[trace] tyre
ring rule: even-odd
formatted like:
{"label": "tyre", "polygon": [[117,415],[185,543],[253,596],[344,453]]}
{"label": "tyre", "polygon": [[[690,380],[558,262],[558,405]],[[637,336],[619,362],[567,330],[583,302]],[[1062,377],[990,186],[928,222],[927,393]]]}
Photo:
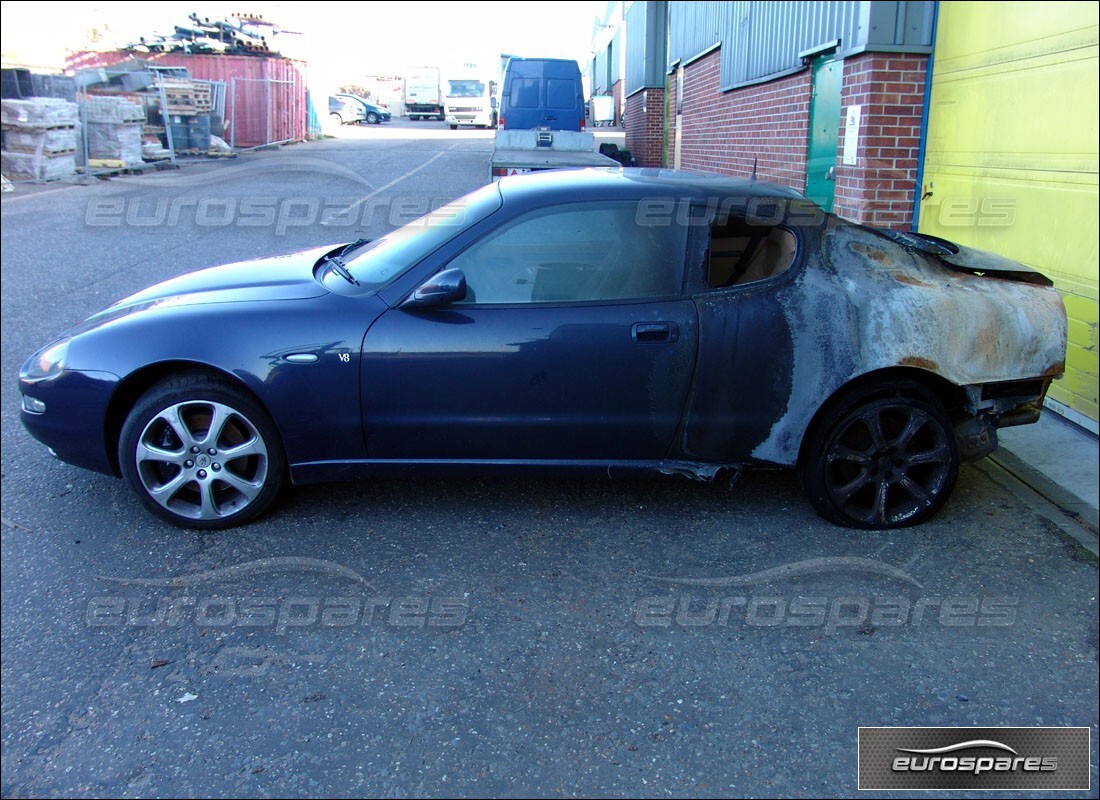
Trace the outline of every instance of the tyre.
{"label": "tyre", "polygon": [[343,123],[343,117],[338,113],[334,112],[330,114],[330,118],[335,124],[342,125]]}
{"label": "tyre", "polygon": [[451,130],[456,130],[458,129],[458,125],[453,124],[449,126]]}
{"label": "tyre", "polygon": [[366,122],[371,125],[375,124],[379,124],[380,120],[379,115],[373,112],[369,112],[366,118]]}
{"label": "tyre", "polygon": [[226,381],[203,374],[191,373],[164,380],[145,393],[127,416],[119,439],[119,460],[123,477],[147,508],[161,518],[181,527],[204,530],[231,528],[257,516],[269,507],[284,483],[287,465],[278,433],[268,414],[250,397]]}
{"label": "tyre", "polygon": [[835,404],[813,428],[799,465],[800,480],[811,504],[822,517],[841,526],[868,529],[889,529],[919,524],[933,517],[949,498],[958,477],[959,457],[952,425],[939,400],[916,383],[901,383],[894,385],[861,390]]}

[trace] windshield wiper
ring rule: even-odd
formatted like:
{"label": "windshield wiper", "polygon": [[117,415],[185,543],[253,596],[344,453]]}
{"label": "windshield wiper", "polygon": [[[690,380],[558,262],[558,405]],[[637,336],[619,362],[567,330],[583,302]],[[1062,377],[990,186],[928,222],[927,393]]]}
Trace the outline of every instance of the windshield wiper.
{"label": "windshield wiper", "polygon": [[322,264],[331,264],[334,271],[350,283],[357,286],[361,283],[355,278],[342,260],[345,255],[362,245],[367,243],[372,240],[360,238],[342,248],[336,255],[328,255],[323,258]]}

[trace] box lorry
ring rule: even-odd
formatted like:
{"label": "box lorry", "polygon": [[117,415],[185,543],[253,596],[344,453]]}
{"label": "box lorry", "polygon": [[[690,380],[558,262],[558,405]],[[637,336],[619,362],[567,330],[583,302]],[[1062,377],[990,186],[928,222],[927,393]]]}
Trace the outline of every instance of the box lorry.
{"label": "box lorry", "polygon": [[408,71],[405,75],[405,94],[404,101],[406,113],[411,120],[426,118],[433,119],[443,119],[443,107],[440,86],[440,69],[432,67],[425,67]]}

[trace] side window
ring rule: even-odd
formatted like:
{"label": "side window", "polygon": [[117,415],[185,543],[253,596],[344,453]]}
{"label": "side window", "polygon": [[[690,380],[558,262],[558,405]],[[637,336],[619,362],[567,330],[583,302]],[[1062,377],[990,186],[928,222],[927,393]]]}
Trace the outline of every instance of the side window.
{"label": "side window", "polygon": [[792,265],[797,251],[797,239],[792,232],[782,227],[750,222],[744,218],[730,217],[718,220],[711,226],[709,247],[706,265],[706,285],[710,288],[722,288],[759,281],[782,273]]}
{"label": "side window", "polygon": [[494,304],[585,302],[671,297],[681,292],[686,243],[685,228],[678,226],[655,227],[637,224],[636,203],[603,203],[566,204],[525,214],[471,246],[447,265],[464,271],[469,289],[465,303]]}

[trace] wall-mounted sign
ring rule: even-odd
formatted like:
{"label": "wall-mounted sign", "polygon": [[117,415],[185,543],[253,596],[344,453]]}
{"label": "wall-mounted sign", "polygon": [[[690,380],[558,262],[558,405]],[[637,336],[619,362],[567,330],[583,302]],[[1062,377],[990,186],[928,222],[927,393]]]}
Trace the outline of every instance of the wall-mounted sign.
{"label": "wall-mounted sign", "polygon": [[847,108],[845,128],[845,138],[843,152],[843,164],[850,166],[856,165],[859,140],[859,133],[861,113],[861,105],[852,105]]}

